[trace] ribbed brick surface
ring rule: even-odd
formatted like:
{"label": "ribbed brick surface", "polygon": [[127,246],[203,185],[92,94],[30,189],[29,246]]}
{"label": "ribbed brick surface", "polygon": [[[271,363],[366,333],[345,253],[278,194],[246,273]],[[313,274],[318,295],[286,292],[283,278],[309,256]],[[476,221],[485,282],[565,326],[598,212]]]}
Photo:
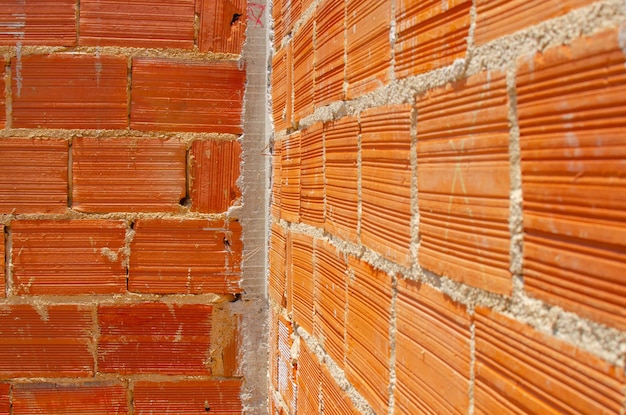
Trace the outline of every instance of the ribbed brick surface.
{"label": "ribbed brick surface", "polygon": [[[0,298],[6,296],[6,257],[5,259],[6,249],[5,244],[6,242],[5,229],[4,225],[0,225],[0,235],[3,237],[0,241]],[[2,395],[0,391],[0,400]]]}
{"label": "ribbed brick surface", "polygon": [[4,0],[0,12],[0,45],[33,45],[44,44],[54,46],[72,46],[76,44],[77,33],[76,28],[76,0],[60,0],[52,2],[48,0]]}
{"label": "ribbed brick surface", "polygon": [[286,305],[286,273],[285,269],[286,261],[285,257],[286,253],[286,237],[285,232],[281,226],[274,222],[271,226],[270,232],[269,249],[269,261],[270,259],[268,293],[270,298],[280,305]]}
{"label": "ribbed brick surface", "polygon": [[314,305],[313,301],[314,287],[314,238],[305,234],[292,233],[290,236],[291,248],[291,268],[287,271],[291,273],[293,318],[296,323],[310,334],[313,334],[313,321]]}
{"label": "ribbed brick surface", "polygon": [[202,51],[210,51],[220,53],[227,53],[240,54],[241,52],[245,36],[247,17],[247,7],[245,0],[228,0],[224,1],[196,0],[196,7],[200,7],[200,27],[198,37],[199,49]]}
{"label": "ribbed brick surface", "polygon": [[296,375],[296,369],[292,363],[291,352],[293,345],[293,328],[290,322],[280,315],[278,321],[278,348],[277,346],[278,356],[277,361],[278,391],[291,413],[296,409],[297,386],[295,377]]}
{"label": "ribbed brick surface", "polygon": [[340,388],[335,381],[327,367],[324,364],[321,371],[322,375],[322,399],[325,415],[360,415],[361,413],[354,405],[346,392]]}
{"label": "ribbed brick surface", "polygon": [[301,222],[318,227],[323,228],[324,224],[324,152],[323,129],[322,123],[316,123],[303,131],[301,142],[301,187],[300,218]]}
{"label": "ribbed brick surface", "polygon": [[280,219],[281,215],[282,195],[282,159],[283,145],[282,141],[276,141],[273,146],[272,155],[272,165],[271,188],[271,201],[270,206],[271,216],[276,219]]}
{"label": "ribbed brick surface", "polygon": [[[6,124],[6,99],[4,94],[0,94],[0,128],[4,128]],[[0,61],[0,90],[5,90],[6,84],[5,86],[6,66],[6,61],[3,57]]]}
{"label": "ribbed brick surface", "polygon": [[314,415],[320,413],[321,372],[320,362],[314,353],[311,352],[304,342],[300,342],[298,361],[297,384],[297,393],[298,413]]}
{"label": "ribbed brick surface", "polygon": [[294,36],[293,41],[293,74],[294,90],[299,91],[294,97],[294,117],[296,121],[300,120],[313,112],[314,108],[314,54],[313,33],[314,19],[309,19],[305,24],[301,26]]}
{"label": "ribbed brick surface", "polygon": [[332,0],[324,0],[316,9],[315,21],[316,27],[315,58],[315,106],[320,107],[343,98],[344,67],[345,35],[344,23],[345,3]]}
{"label": "ribbed brick surface", "polygon": [[298,132],[290,135],[282,140],[281,165],[281,219],[291,222],[298,222],[300,218],[301,172],[301,133]]}
{"label": "ribbed brick surface", "polygon": [[272,81],[271,85],[272,99],[272,115],[275,131],[281,131],[291,126],[292,110],[292,97],[293,85],[292,87],[293,67],[292,45],[290,42],[287,46],[276,52],[272,59]]}
{"label": "ribbed brick surface", "polygon": [[0,383],[0,413],[8,415],[11,413],[11,403],[10,401],[11,385],[7,383]]}

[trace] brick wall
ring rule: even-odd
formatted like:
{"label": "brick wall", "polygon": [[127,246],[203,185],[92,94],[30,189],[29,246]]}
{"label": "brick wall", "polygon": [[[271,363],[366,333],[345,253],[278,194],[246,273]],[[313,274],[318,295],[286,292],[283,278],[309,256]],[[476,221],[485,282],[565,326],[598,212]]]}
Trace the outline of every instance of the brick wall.
{"label": "brick wall", "polygon": [[471,0],[437,1],[395,0],[276,0],[273,5],[272,114],[274,124],[269,291],[272,314],[270,332],[270,414],[565,413],[625,413],[626,297],[626,139],[626,5],[622,0],[520,1]]}

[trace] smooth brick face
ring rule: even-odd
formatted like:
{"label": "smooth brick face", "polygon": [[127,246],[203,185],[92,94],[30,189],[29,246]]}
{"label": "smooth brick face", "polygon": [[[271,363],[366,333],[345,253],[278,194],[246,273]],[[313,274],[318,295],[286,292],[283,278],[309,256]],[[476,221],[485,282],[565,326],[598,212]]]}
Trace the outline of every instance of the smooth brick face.
{"label": "smooth brick face", "polygon": [[0,143],[0,153],[3,159],[11,161],[0,164],[0,213],[4,214],[43,213],[63,213],[67,210],[68,198],[68,143],[64,140],[52,139],[1,138]]}
{"label": "smooth brick face", "polygon": [[100,46],[113,45],[121,46],[161,48],[165,47],[184,48],[194,48],[194,0],[152,0],[148,3],[138,0],[82,0],[80,4],[80,33],[79,44]]}
{"label": "smooth brick face", "polygon": [[466,413],[469,405],[470,375],[470,330],[471,320],[463,306],[455,303],[449,298],[429,286],[401,279],[398,283],[396,353],[396,373],[397,377],[395,401],[395,414],[428,413]]}
{"label": "smooth brick face", "polygon": [[406,266],[410,266],[411,260],[409,248],[411,238],[410,231],[411,209],[411,191],[412,175],[410,159],[411,141],[411,105],[396,105],[366,111],[361,114],[362,202],[362,217],[361,240],[365,245],[377,251],[387,258]]}
{"label": "smooth brick face", "polygon": [[314,306],[313,302],[314,284],[314,238],[305,234],[290,233],[291,251],[291,267],[286,271],[291,274],[289,279],[291,283],[293,318],[296,323],[310,334],[313,333],[313,320]]}
{"label": "smooth brick face", "polygon": [[323,132],[323,125],[320,123],[315,123],[302,133],[301,148],[301,193],[300,210],[301,222],[321,228],[324,226],[324,176],[323,169],[324,165]]}
{"label": "smooth brick face", "polygon": [[626,182],[624,163],[626,156],[625,131],[622,116],[626,110],[626,68],[621,46],[622,32],[608,31],[591,38],[583,38],[573,42],[572,47],[556,47],[519,64],[517,83],[518,111],[520,130],[522,185],[524,200],[524,287],[531,295],[589,318],[622,329],[626,329],[626,287],[624,283],[626,244],[626,216],[623,209],[626,199]]}
{"label": "smooth brick face", "polygon": [[76,54],[57,54],[53,55],[32,55],[11,59],[12,74],[12,126],[16,128],[58,128],[113,129],[125,129],[127,125],[127,62],[125,58],[114,56],[96,56]]}
{"label": "smooth brick face", "polygon": [[92,376],[94,371],[94,358],[91,350],[93,343],[92,332],[93,321],[91,308],[72,305],[42,305],[39,309],[29,305],[1,305],[0,310],[0,336],[3,340],[0,346],[0,374],[3,378],[32,377],[83,377]]}
{"label": "smooth brick face", "polygon": [[285,272],[286,256],[286,238],[285,231],[278,223],[274,222],[271,226],[270,244],[269,251],[269,283],[268,290],[270,298],[274,300],[279,306],[286,306],[286,276]]}
{"label": "smooth brick face", "polygon": [[240,266],[243,247],[241,239],[241,227],[237,221],[220,220],[140,219],[135,224],[135,235],[130,247],[129,290],[133,292],[161,294],[197,294],[202,293],[233,294],[241,292],[240,284],[241,272]]}
{"label": "smooth brick face", "polygon": [[309,415],[320,414],[320,401],[319,397],[321,389],[321,369],[319,361],[316,355],[310,351],[305,342],[301,341],[300,344],[298,359],[297,382],[297,393],[298,413]]}
{"label": "smooth brick face", "polygon": [[241,117],[245,75],[245,71],[238,68],[238,63],[230,61],[214,62],[197,62],[159,59],[137,58],[133,60],[130,125],[132,129],[145,130],[204,132],[241,134]]}
{"label": "smooth brick face", "polygon": [[281,131],[291,126],[292,118],[292,100],[293,84],[292,86],[293,67],[292,44],[288,43],[285,47],[281,48],[273,57],[272,64],[272,112],[274,124],[275,131]]}
{"label": "smooth brick face", "polygon": [[158,212],[162,211],[173,212],[180,210],[180,200],[185,197],[186,177],[186,154],[185,145],[181,140],[141,139],[114,139],[76,138],[72,144],[73,184],[73,209],[85,212]]}
{"label": "smooth brick face", "polygon": [[[195,0],[200,3],[200,26],[198,43],[201,51],[210,51],[220,53],[226,53],[241,54],[243,43],[245,38],[246,24],[248,18],[247,13],[247,4],[245,0],[225,0],[221,1],[205,0]],[[255,15],[261,14],[259,10],[254,9]]]}
{"label": "smooth brick face", "polygon": [[294,36],[293,45],[293,78],[295,94],[294,95],[294,117],[297,122],[313,112],[314,108],[314,60],[313,37],[313,19],[310,19],[300,27]]}
{"label": "smooth brick face", "polygon": [[98,344],[98,371],[106,373],[139,374],[152,373],[176,375],[205,375],[210,374],[207,360],[209,353],[212,328],[211,320],[212,306],[198,304],[184,305],[157,303],[142,303],[130,305],[107,305],[98,307],[98,321],[100,329],[100,336]]}
{"label": "smooth brick face", "polygon": [[0,45],[38,45],[61,46],[72,46],[76,44],[76,0],[56,0],[52,2],[48,0],[4,0],[0,12]]}
{"label": "smooth brick face", "polygon": [[507,116],[507,97],[504,73],[479,73],[457,84],[434,90],[419,99],[417,103],[417,157],[418,195],[421,240],[418,255],[420,265],[436,273],[476,287],[507,295],[512,289],[509,261],[510,234],[508,229],[510,184],[509,179],[509,130]]}
{"label": "smooth brick face", "polygon": [[300,220],[301,188],[301,135],[299,132],[290,135],[282,140],[281,165],[281,180],[282,184],[281,191],[281,219],[291,222],[297,222]]}
{"label": "smooth brick face", "polygon": [[344,68],[344,23],[345,3],[332,0],[325,0],[317,7],[315,16],[316,30],[315,57],[315,106],[320,107],[343,98]]}
{"label": "smooth brick face", "polygon": [[510,413],[543,413],[547,414],[568,413],[598,414],[603,413],[619,413],[622,408],[624,376],[623,368],[613,366],[588,353],[501,315],[479,307],[476,314],[475,410],[477,414]]}
{"label": "smooth brick face", "polygon": [[33,295],[46,294],[64,295],[73,294],[109,294],[126,292],[126,270],[123,264],[126,260],[124,252],[125,243],[126,225],[123,221],[107,220],[18,220],[11,223],[12,235],[12,262],[13,290],[18,294],[29,294]]}

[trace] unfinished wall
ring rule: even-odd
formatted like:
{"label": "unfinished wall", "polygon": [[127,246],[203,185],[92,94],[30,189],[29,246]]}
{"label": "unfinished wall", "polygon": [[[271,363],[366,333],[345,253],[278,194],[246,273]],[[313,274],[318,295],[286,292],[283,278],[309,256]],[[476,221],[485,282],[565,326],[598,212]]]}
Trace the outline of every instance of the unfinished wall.
{"label": "unfinished wall", "polygon": [[272,414],[561,413],[625,413],[626,296],[626,215],[626,137],[626,3],[622,1],[557,1],[277,0],[273,5],[272,113],[274,124],[269,290],[272,312],[270,332],[270,410]]}

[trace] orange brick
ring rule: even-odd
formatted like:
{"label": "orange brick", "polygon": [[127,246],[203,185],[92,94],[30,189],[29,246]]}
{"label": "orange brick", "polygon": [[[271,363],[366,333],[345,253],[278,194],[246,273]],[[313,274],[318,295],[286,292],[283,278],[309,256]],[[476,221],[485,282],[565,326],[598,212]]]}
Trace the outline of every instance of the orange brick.
{"label": "orange brick", "polygon": [[508,294],[512,289],[512,281],[509,269],[509,255],[510,237],[508,225],[509,211],[509,136],[507,98],[504,74],[489,72],[478,74],[458,83],[434,90],[419,99],[417,105],[417,144],[420,229],[421,238],[418,256],[420,265],[440,275],[444,275],[461,282],[497,293]]}
{"label": "orange brick", "polygon": [[271,193],[271,216],[277,220],[281,218],[282,200],[282,166],[281,162],[282,158],[282,141],[275,141],[273,145],[272,156],[272,170]]}
{"label": "orange brick", "polygon": [[[0,128],[4,128],[6,125],[6,103],[5,94],[0,94]],[[6,61],[4,57],[0,59],[0,91],[4,91],[6,86],[5,82],[6,68]]]}
{"label": "orange brick", "polygon": [[476,4],[477,14],[477,20],[475,32],[475,44],[480,46],[493,40],[545,21],[565,14],[573,9],[593,3],[593,0],[550,0],[539,2],[529,2],[521,0],[478,0]]}
{"label": "orange brick", "polygon": [[334,235],[355,243],[357,242],[358,207],[358,179],[357,160],[359,127],[356,117],[347,117],[325,126],[324,140],[325,162],[325,197],[326,201],[325,214],[325,230]]}
{"label": "orange brick", "polygon": [[417,0],[401,0],[396,9],[397,33],[397,40],[395,44],[395,73],[398,78],[402,78],[423,73],[452,64],[455,59],[464,58],[466,53],[470,24],[470,9],[473,1],[463,0],[451,0],[443,2],[436,0],[423,1]]}
{"label": "orange brick", "polygon": [[315,17],[316,31],[315,54],[315,104],[316,108],[344,98],[343,88],[344,80],[344,50],[344,37],[345,33],[344,24],[345,3],[331,0],[325,0],[317,7]]}
{"label": "orange brick", "polygon": [[272,396],[274,391],[278,391],[278,316],[276,313],[274,308],[270,307],[269,310],[269,334],[268,338],[269,346],[269,367],[268,371],[269,377],[269,388],[270,396]]}
{"label": "orange brick", "polygon": [[12,414],[17,415],[40,414],[82,414],[86,415],[98,413],[103,414],[128,414],[128,407],[126,389],[123,384],[96,381],[92,382],[69,384],[33,383],[16,384],[13,388],[12,395]]}
{"label": "orange brick", "polygon": [[43,305],[37,308],[30,305],[0,305],[0,374],[3,378],[30,377],[86,377],[94,375],[94,358],[92,354],[93,340],[92,333],[93,321],[91,308],[74,305]]}
{"label": "orange brick", "polygon": [[221,380],[185,380],[173,382],[161,382],[139,381],[134,384],[134,401],[135,415],[158,413],[195,414],[212,413],[226,415],[230,414],[234,415],[243,413],[243,409],[240,395],[242,386],[242,379],[225,379]]}
{"label": "orange brick", "polygon": [[155,138],[139,139],[116,138],[111,139],[84,138],[80,137],[73,141],[72,147],[73,209],[85,212],[162,212],[175,212],[180,210],[180,202],[186,192],[186,151],[184,142],[176,139],[164,140]]}
{"label": "orange brick", "polygon": [[[1,237],[0,242],[0,298],[6,296],[6,262],[5,257],[6,251],[5,245],[7,236],[5,233],[5,229],[4,225],[0,225],[0,233]],[[0,391],[0,401],[2,396],[1,389]],[[0,390],[2,385],[0,382]],[[2,406],[0,403],[0,409]],[[0,411],[1,414],[1,408]]]}
{"label": "orange brick", "polygon": [[46,0],[5,0],[0,11],[0,45],[38,45],[61,46],[76,46],[76,0],[57,0],[53,2]]}
{"label": "orange brick", "polygon": [[322,365],[321,375],[322,381],[322,397],[323,413],[326,415],[360,415],[362,414],[354,405],[347,393],[336,383],[329,370],[325,365]]}
{"label": "orange brick", "polygon": [[282,183],[281,190],[281,219],[291,222],[298,222],[300,218],[301,173],[301,133],[297,132],[290,135],[282,140],[281,167],[281,179]]}
{"label": "orange brick", "polygon": [[134,374],[154,373],[176,375],[206,375],[210,373],[208,358],[210,349],[212,326],[211,321],[212,307],[208,305],[190,304],[141,303],[129,305],[101,305],[98,309],[98,321],[100,329],[100,335],[98,343],[98,371],[105,373]]}
{"label": "orange brick", "polygon": [[626,329],[626,264],[624,260],[626,253],[626,179],[624,161],[626,154],[625,130],[622,116],[626,110],[626,73],[625,60],[617,31],[611,30],[589,38],[582,38],[572,43],[571,47],[556,47],[536,56],[529,62],[520,62],[517,83],[521,154],[522,182],[524,201],[524,280],[526,290],[532,295],[589,318],[622,329]]}
{"label": "orange brick", "polygon": [[80,31],[79,44],[100,46],[111,45],[135,47],[168,48],[194,48],[194,0],[151,0],[149,4],[139,0],[128,1],[124,0],[81,0],[80,7]]}
{"label": "orange brick", "polygon": [[301,222],[318,227],[323,228],[324,224],[324,159],[323,124],[318,122],[303,131],[301,141],[301,191],[300,210]]}
{"label": "orange brick", "polygon": [[7,383],[0,383],[0,415],[11,415],[11,400],[10,396],[11,392],[11,385]]}
{"label": "orange brick", "polygon": [[281,131],[291,127],[292,119],[292,104],[293,82],[293,64],[292,45],[290,41],[285,47],[280,49],[273,57],[272,62],[272,114],[275,131]]}
{"label": "orange brick", "polygon": [[381,271],[377,271],[367,264],[350,256],[349,261],[350,270],[355,274],[348,280],[348,300],[346,326],[346,376],[348,380],[356,389],[370,404],[376,413],[384,414],[388,412],[389,399],[391,345],[389,337],[390,331],[392,298],[391,287],[391,278]]}
{"label": "orange brick", "polygon": [[287,406],[292,414],[296,408],[297,387],[296,378],[296,371],[291,359],[291,349],[293,345],[292,335],[294,330],[290,321],[279,315],[278,318],[278,345],[277,349],[278,353],[277,360],[277,389]]}
{"label": "orange brick", "polygon": [[391,0],[347,0],[347,60],[346,73],[348,85],[347,98],[352,99],[358,96],[374,90],[389,83],[391,74],[391,51],[389,30],[391,19]]}
{"label": "orange brick", "polygon": [[591,354],[518,322],[486,309],[478,308],[475,317],[476,324],[475,409],[477,414],[510,413],[539,413],[546,414],[583,413],[587,414],[618,413],[623,409],[623,385],[625,380],[623,368],[610,365]]}
{"label": "orange brick", "polygon": [[122,221],[107,220],[18,220],[11,223],[12,235],[12,265],[13,289],[16,293],[36,295],[43,294],[65,295],[80,294],[110,294],[126,292],[125,243],[126,224]]}
{"label": "orange brick", "polygon": [[183,294],[198,293],[234,294],[241,292],[241,265],[243,246],[241,239],[241,225],[236,221],[223,220],[165,219],[141,219],[136,222],[134,228],[136,233],[130,247],[129,290],[133,292],[167,294],[179,293]]}
{"label": "orange brick", "polygon": [[313,30],[314,20],[310,19],[304,24],[303,24],[295,34],[293,40],[293,71],[294,105],[293,112],[295,121],[298,121],[314,112],[314,57]]}
{"label": "orange brick", "polygon": [[297,413],[301,415],[318,415],[321,413],[320,408],[321,379],[321,368],[319,360],[314,353],[310,351],[305,342],[301,341],[299,349],[297,377]]}
{"label": "orange brick", "polygon": [[472,322],[466,311],[464,306],[455,303],[445,295],[426,285],[404,280],[398,281],[396,355],[396,372],[397,378],[395,400],[395,412],[399,414],[404,413],[467,413],[469,404],[470,384],[470,327]]}
{"label": "orange brick", "polygon": [[286,263],[286,238],[285,231],[278,223],[274,222],[271,226],[269,261],[269,282],[268,287],[269,297],[282,307],[286,306],[286,273],[285,269]]}
{"label": "orange brick", "polygon": [[245,76],[245,71],[239,68],[236,61],[197,62],[189,61],[142,58],[134,58],[133,62],[130,124],[132,129],[145,130],[204,132],[241,134],[242,130],[241,118]]}
{"label": "orange brick", "polygon": [[411,240],[410,224],[411,218],[411,190],[412,174],[410,158],[411,154],[411,105],[405,104],[372,109],[361,113],[362,189],[362,216],[361,241],[387,258],[406,266],[410,266],[411,260],[409,247]]}
{"label": "orange brick", "polygon": [[4,214],[15,213],[66,213],[68,202],[68,146],[67,141],[58,139],[1,138],[0,143],[0,152],[5,159],[11,162],[0,164],[0,213]]}
{"label": "orange brick", "polygon": [[127,128],[127,62],[125,58],[114,56],[97,56],[77,54],[56,54],[52,55],[33,55],[11,58],[12,76],[12,126],[16,128],[50,128],[123,129]]}
{"label": "orange brick", "polygon": [[191,147],[191,163],[190,182],[191,210],[204,213],[218,213],[227,211],[230,207],[240,203],[241,191],[236,182],[239,177],[241,160],[241,144],[236,141],[194,141]]}
{"label": "orange brick", "polygon": [[291,274],[290,279],[292,283],[292,300],[293,318],[296,323],[309,334],[313,334],[313,319],[314,307],[313,303],[314,281],[314,238],[306,234],[290,233],[291,251],[291,267],[286,271]]}
{"label": "orange brick", "polygon": [[275,50],[278,50],[280,47],[285,33],[283,20],[282,5],[285,0],[275,0],[272,4],[272,17],[274,34],[273,39],[273,45]]}
{"label": "orange brick", "polygon": [[200,0],[200,28],[198,36],[199,49],[204,52],[209,51],[220,53],[226,53],[241,54],[245,36],[247,17],[247,5],[245,0],[228,0],[222,1]]}
{"label": "orange brick", "polygon": [[291,33],[295,23],[299,20],[301,16],[303,11],[302,4],[302,0],[280,0],[280,7],[279,9],[281,13],[281,28],[280,33],[285,36]]}

